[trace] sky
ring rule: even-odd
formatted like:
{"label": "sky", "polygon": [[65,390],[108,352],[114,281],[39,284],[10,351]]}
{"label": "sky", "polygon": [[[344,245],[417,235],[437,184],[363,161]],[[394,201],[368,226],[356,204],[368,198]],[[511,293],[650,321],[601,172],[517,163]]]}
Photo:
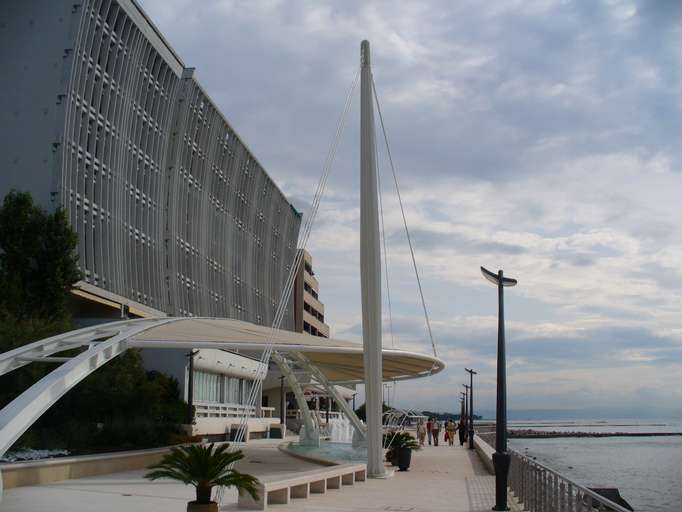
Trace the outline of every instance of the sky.
{"label": "sky", "polygon": [[[682,413],[682,200],[682,154],[679,141],[682,130],[682,2],[672,1],[554,1],[534,0],[382,2],[140,0],[141,4],[188,67],[196,67],[196,77],[281,189],[301,211],[307,212],[359,61],[360,40],[371,41],[373,72],[439,357],[448,369],[430,378],[398,383],[391,399],[399,406],[435,410],[455,410],[466,366],[476,368],[476,407],[495,409],[497,297],[495,288],[481,277],[480,265],[518,279],[518,286],[505,290],[509,409],[619,408],[633,413],[653,407]],[[357,91],[308,246],[333,337],[361,340],[359,260],[359,95]],[[391,315],[384,281],[384,346],[429,353],[431,349],[385,147],[378,146]]]}

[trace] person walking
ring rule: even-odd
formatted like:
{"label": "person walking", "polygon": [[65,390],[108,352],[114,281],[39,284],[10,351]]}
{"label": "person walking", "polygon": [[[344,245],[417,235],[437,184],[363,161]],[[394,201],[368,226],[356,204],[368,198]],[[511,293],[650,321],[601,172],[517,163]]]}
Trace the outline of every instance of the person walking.
{"label": "person walking", "polygon": [[434,445],[434,446],[438,446],[439,440],[440,424],[438,420],[436,419],[435,418],[432,424],[432,434]]}
{"label": "person walking", "polygon": [[463,446],[465,441],[465,423],[463,417],[461,417],[459,423],[458,428],[459,440],[460,446]]}
{"label": "person walking", "polygon": [[429,417],[427,422],[426,425],[426,429],[428,437],[428,445],[430,446],[432,443],[432,432],[433,422],[431,417]]}
{"label": "person walking", "polygon": [[426,431],[426,426],[423,420],[424,419],[420,419],[418,424],[417,427],[417,435],[420,447],[422,447],[425,445]]}
{"label": "person walking", "polygon": [[449,419],[446,426],[446,431],[448,438],[448,443],[449,447],[454,445],[454,441],[455,433],[457,429],[456,425],[452,419]]}

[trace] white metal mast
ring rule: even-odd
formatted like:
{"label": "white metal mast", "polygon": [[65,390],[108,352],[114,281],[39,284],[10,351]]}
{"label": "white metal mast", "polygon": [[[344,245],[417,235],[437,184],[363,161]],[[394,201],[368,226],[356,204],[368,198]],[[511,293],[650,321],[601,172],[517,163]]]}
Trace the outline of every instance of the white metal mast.
{"label": "white metal mast", "polygon": [[364,358],[368,460],[367,472],[369,477],[382,477],[386,474],[383,462],[382,431],[382,353],[381,276],[379,225],[377,190],[377,175],[375,155],[375,138],[369,41],[364,40],[361,44],[361,180],[360,199],[361,222],[360,233],[360,251],[362,306],[362,322]]}

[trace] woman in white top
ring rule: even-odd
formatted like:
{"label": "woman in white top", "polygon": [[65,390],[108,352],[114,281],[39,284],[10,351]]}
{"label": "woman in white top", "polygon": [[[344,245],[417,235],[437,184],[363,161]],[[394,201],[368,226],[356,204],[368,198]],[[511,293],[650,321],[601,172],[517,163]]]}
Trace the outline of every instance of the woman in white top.
{"label": "woman in white top", "polygon": [[417,436],[419,441],[419,445],[423,447],[425,444],[426,430],[426,426],[424,423],[423,419],[420,419],[417,426]]}

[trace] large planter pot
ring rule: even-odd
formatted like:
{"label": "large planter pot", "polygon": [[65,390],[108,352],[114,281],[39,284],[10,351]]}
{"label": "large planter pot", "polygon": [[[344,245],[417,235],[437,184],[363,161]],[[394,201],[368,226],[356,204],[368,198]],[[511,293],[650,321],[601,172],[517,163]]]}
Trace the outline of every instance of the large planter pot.
{"label": "large planter pot", "polygon": [[398,466],[400,471],[407,471],[410,466],[412,449],[410,448],[401,447],[397,450],[398,460]]}
{"label": "large planter pot", "polygon": [[219,508],[218,503],[214,502],[209,503],[205,504],[203,503],[189,502],[187,505],[187,512],[219,512]]}

